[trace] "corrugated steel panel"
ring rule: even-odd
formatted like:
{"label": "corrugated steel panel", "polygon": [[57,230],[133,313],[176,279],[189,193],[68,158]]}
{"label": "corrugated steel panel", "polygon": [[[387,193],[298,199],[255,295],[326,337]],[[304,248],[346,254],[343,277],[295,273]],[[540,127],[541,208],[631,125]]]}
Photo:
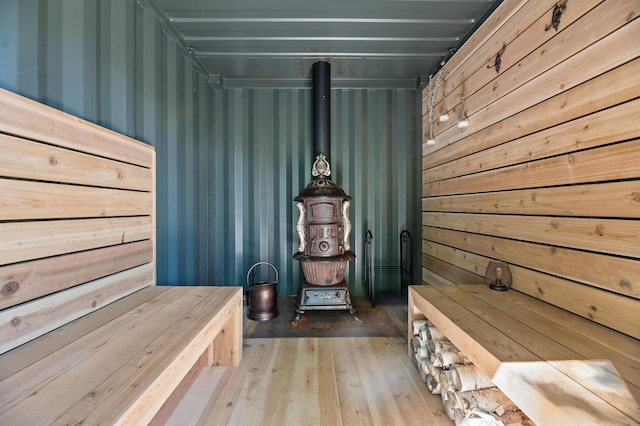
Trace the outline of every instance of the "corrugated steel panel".
{"label": "corrugated steel panel", "polygon": [[[295,226],[298,215],[293,199],[311,179],[312,148],[311,137],[311,90],[268,90],[230,89],[215,92],[210,118],[215,122],[211,148],[215,174],[211,183],[215,188],[214,220],[216,261],[211,275],[216,284],[237,282],[255,261],[266,260],[275,264],[280,273],[280,294],[294,294],[301,279],[298,262],[292,261],[298,242]],[[416,105],[415,92],[411,90],[335,90],[331,91],[332,137],[332,179],[353,197],[350,211],[353,227],[351,242],[358,258],[350,265],[347,278],[356,294],[362,294],[364,231],[371,228],[376,238],[376,258],[380,263],[399,264],[399,234],[402,229],[409,229],[415,237],[419,235],[419,168],[420,146],[416,132]],[[395,280],[396,276],[379,276],[381,289],[387,287],[383,280]],[[398,289],[396,280],[388,288]]]}
{"label": "corrugated steel panel", "polygon": [[[298,243],[295,228],[298,213],[292,200],[311,179],[311,91],[307,89],[240,89],[214,90],[173,40],[169,39],[151,14],[132,1],[27,2],[2,0],[3,13],[0,19],[0,85],[53,106],[154,145],[157,153],[157,284],[192,285],[243,285],[248,268],[256,261],[270,260],[280,271],[280,294],[294,294],[301,280],[299,265],[291,259]],[[353,223],[351,242],[357,258],[350,266],[347,278],[355,294],[362,294],[364,230],[371,229],[376,237],[376,258],[382,263],[398,263],[399,232],[406,227],[417,237],[420,229],[420,140],[416,91],[408,89],[370,90],[332,89],[332,177],[353,199],[350,215]],[[395,277],[379,276],[379,288],[397,289]],[[420,246],[413,247],[419,260]]]}

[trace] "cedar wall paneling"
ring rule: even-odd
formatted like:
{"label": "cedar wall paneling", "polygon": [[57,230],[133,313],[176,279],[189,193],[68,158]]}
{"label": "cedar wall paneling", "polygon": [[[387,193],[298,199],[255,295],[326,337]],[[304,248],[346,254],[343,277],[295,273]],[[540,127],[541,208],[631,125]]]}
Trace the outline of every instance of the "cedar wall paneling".
{"label": "cedar wall paneling", "polygon": [[[437,122],[442,100],[442,90],[435,101],[433,130],[436,145],[426,145],[429,133],[428,88],[423,91],[422,228],[422,280],[428,283],[481,283],[489,260],[501,260],[511,265],[513,288],[640,339],[640,43],[640,1],[568,1],[557,30],[548,27],[556,1],[505,1],[439,72],[446,80],[446,103],[451,119],[444,123]],[[463,90],[470,126],[464,129],[457,128]],[[504,45],[500,70],[490,67]]]}
{"label": "cedar wall paneling", "polygon": [[148,286],[155,285],[155,178],[155,152],[149,145],[141,143],[7,91],[0,90],[0,225],[0,354],[8,351],[30,340]]}

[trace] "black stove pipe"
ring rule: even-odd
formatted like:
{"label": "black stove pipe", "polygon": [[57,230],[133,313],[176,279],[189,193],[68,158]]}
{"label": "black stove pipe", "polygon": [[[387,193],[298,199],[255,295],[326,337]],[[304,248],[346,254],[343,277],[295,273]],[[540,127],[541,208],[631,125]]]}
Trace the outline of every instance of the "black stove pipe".
{"label": "black stove pipe", "polygon": [[313,64],[312,69],[313,91],[313,158],[313,162],[319,154],[324,154],[330,163],[330,134],[331,130],[330,109],[330,65],[328,62],[320,61]]}

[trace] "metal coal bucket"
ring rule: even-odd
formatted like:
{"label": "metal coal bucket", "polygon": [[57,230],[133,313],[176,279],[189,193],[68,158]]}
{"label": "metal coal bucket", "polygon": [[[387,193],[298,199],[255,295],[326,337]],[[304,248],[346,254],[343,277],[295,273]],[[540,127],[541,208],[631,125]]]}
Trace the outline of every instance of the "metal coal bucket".
{"label": "metal coal bucket", "polygon": [[[254,264],[247,273],[246,282],[247,286],[246,295],[247,304],[249,308],[247,316],[249,319],[257,321],[265,321],[277,317],[279,313],[277,307],[277,297],[278,271],[271,263],[262,261]],[[271,267],[275,273],[275,281],[267,282],[260,282],[252,283],[253,276],[255,275],[255,269],[261,265],[267,265]]]}

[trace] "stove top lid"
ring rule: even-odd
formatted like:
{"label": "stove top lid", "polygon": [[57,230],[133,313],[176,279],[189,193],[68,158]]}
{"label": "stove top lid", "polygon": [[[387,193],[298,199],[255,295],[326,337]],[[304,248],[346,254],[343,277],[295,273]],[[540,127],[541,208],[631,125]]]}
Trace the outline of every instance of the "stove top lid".
{"label": "stove top lid", "polygon": [[315,178],[306,186],[294,200],[301,201],[306,198],[313,197],[339,197],[348,200],[352,198],[346,194],[343,189],[338,186],[329,179],[324,177],[322,178]]}

